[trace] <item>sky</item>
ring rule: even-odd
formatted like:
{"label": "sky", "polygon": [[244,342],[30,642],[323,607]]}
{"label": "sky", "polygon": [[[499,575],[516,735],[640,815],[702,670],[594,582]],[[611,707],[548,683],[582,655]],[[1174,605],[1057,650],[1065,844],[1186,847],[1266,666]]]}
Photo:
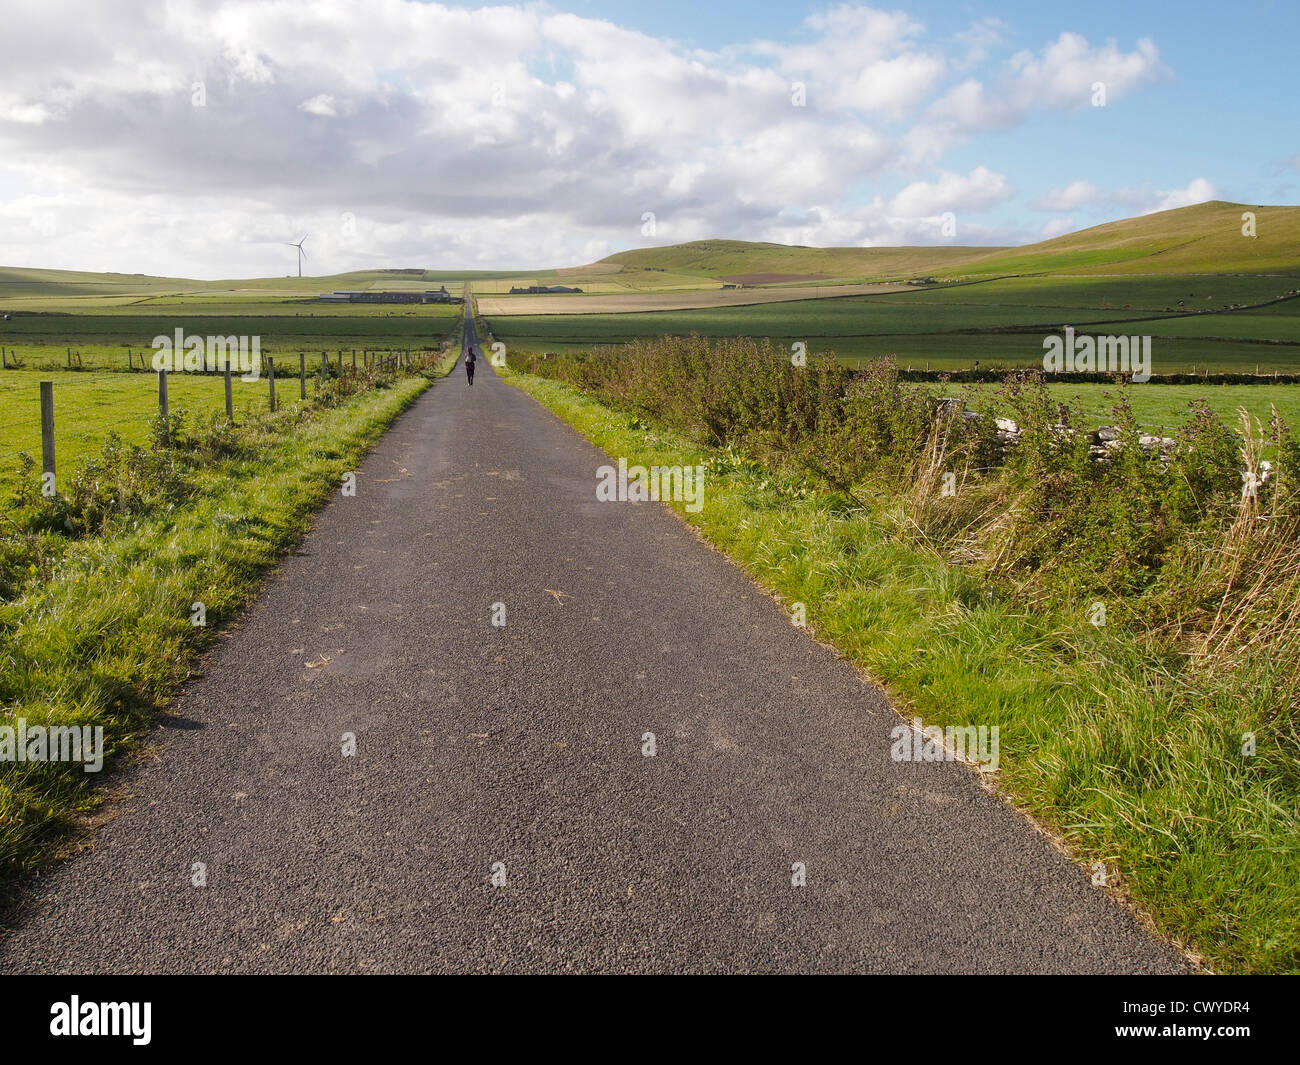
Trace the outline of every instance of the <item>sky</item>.
{"label": "sky", "polygon": [[1294,45],[1300,38],[1300,5],[1291,0],[1244,0],[1229,7],[1205,2],[932,2],[891,5],[579,0],[488,6],[408,0],[45,0],[6,5],[0,84],[0,264],[218,279],[293,274],[303,234],[308,275],[377,268],[526,269],[583,264],[625,249],[715,237],[812,245],[1023,244],[1128,216],[1215,199],[1254,204],[1300,203],[1300,123],[1296,117]]}

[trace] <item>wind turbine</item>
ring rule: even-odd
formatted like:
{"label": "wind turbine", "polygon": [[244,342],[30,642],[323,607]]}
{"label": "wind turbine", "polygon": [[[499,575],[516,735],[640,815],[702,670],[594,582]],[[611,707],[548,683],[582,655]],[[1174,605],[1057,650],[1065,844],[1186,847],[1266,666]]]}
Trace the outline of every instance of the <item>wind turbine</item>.
{"label": "wind turbine", "polygon": [[305,252],[302,246],[309,234],[305,234],[303,238],[298,243],[285,242],[285,246],[295,247],[298,251],[298,276],[302,278],[302,261],[305,256]]}

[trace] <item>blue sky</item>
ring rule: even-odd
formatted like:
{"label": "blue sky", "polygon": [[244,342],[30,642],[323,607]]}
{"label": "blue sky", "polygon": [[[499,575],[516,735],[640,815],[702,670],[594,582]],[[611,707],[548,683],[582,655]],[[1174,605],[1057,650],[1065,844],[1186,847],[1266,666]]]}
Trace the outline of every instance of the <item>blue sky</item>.
{"label": "blue sky", "polygon": [[[1131,169],[1127,182],[1166,188],[1185,186],[1193,177],[1206,176],[1227,199],[1253,203],[1300,203],[1300,60],[1300,4],[1289,0],[1247,0],[1229,5],[1192,0],[1180,3],[1102,0],[1066,4],[1004,0],[995,4],[932,2],[876,5],[914,15],[937,39],[955,38],[985,18],[999,22],[1004,52],[1033,49],[1067,29],[1097,42],[1113,38],[1124,48],[1143,37],[1151,38],[1174,75],[1168,83],[1148,87],[1134,98],[1101,114],[1085,110],[1062,124],[1057,116],[1042,117],[1020,128],[966,145],[950,158],[958,168],[994,163],[1027,189],[1063,184],[1079,176],[1100,185]],[[652,4],[584,1],[552,6],[676,39],[688,47],[716,49],[750,38],[806,38],[805,15],[836,5],[783,3],[776,0],[721,0],[705,4],[694,0],[659,0]]]}
{"label": "blue sky", "polygon": [[[582,263],[624,248],[716,236],[813,244],[1024,243],[1117,218],[1218,198],[1258,204],[1300,201],[1300,124],[1295,117],[1294,43],[1300,39],[1300,4],[1041,3],[820,4],[693,2],[472,5],[393,0],[214,0],[203,4],[132,0],[114,6],[51,0],[7,16],[8,61],[0,69],[0,263],[165,272],[207,277],[273,274],[285,268],[283,242],[310,232],[308,269],[321,272],[376,266],[533,267]],[[1106,106],[1092,107],[1092,85],[1106,85]]]}

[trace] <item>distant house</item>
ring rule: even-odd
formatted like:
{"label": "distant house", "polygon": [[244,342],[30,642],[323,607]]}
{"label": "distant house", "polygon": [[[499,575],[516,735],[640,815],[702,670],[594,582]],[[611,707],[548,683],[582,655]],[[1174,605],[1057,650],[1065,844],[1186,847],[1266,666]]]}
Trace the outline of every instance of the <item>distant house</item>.
{"label": "distant house", "polygon": [[510,290],[510,294],[549,294],[572,293],[583,293],[581,288],[561,286],[546,286],[535,285],[526,287],[513,286]]}
{"label": "distant house", "polygon": [[734,289],[741,289],[744,287],[743,284],[737,283],[724,283],[721,288],[725,290]]}
{"label": "distant house", "polygon": [[337,290],[317,296],[318,301],[338,303],[388,303],[392,304],[459,303],[463,302],[462,298],[452,296],[443,284],[439,290],[413,291],[351,290]]}

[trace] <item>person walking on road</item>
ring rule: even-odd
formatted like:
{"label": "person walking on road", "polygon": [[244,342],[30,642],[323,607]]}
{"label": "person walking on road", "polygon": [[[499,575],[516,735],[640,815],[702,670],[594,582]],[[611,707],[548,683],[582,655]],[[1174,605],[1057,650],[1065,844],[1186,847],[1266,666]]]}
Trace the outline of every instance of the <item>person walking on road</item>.
{"label": "person walking on road", "polygon": [[468,384],[472,387],[474,380],[475,365],[476,357],[472,345],[467,348],[465,362]]}

